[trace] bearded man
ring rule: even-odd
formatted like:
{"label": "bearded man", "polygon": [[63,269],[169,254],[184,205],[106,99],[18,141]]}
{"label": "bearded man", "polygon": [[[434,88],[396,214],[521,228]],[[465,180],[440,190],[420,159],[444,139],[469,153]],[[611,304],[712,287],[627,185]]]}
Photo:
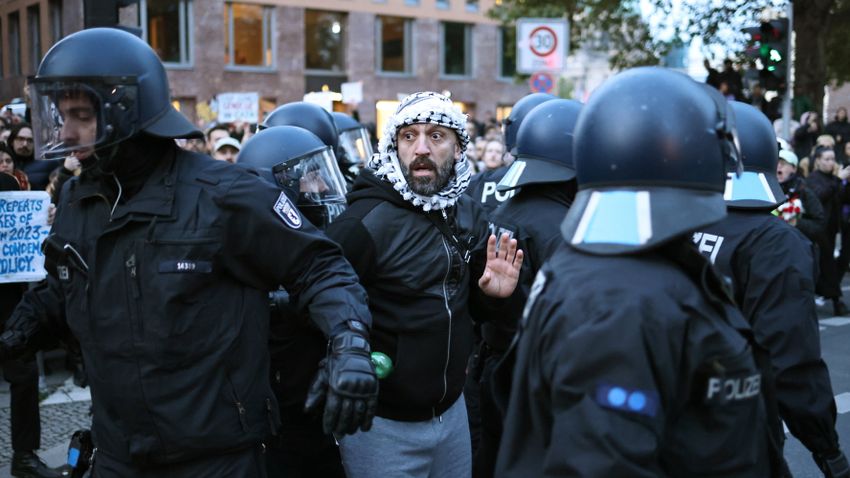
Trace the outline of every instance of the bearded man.
{"label": "bearded man", "polygon": [[419,92],[405,98],[387,124],[376,155],[356,179],[348,197],[349,207],[327,230],[327,235],[339,243],[367,291],[373,320],[372,350],[388,355],[394,370],[381,381],[378,410],[371,431],[338,438],[346,473],[351,478],[371,476],[469,476],[471,472],[471,450],[466,410],[462,393],[473,338],[471,316],[481,320],[493,316],[502,299],[510,296],[516,285],[523,254],[516,249],[516,241],[505,235],[500,239],[488,234],[487,219],[479,204],[463,193],[469,183],[470,173],[465,153],[469,138],[465,129],[466,118],[445,96],[431,92]]}

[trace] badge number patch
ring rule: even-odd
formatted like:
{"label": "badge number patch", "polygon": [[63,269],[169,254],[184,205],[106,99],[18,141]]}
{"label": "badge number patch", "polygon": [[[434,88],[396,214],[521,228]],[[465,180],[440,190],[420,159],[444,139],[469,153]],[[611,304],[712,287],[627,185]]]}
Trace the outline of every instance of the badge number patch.
{"label": "badge number patch", "polygon": [[286,194],[282,192],[275,203],[273,209],[282,220],[290,227],[294,229],[299,229],[302,224],[302,220],[300,214],[294,205],[286,195]]}

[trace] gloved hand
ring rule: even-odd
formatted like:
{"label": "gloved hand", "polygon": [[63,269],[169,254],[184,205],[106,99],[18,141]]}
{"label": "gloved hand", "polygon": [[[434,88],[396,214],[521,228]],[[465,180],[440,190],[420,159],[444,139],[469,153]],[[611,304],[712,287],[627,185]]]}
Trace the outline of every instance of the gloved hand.
{"label": "gloved hand", "polygon": [[814,459],[826,478],[850,478],[850,466],[846,457],[839,449],[838,451],[828,454],[823,455],[819,454],[813,454]]}
{"label": "gloved hand", "polygon": [[324,402],[323,427],[325,433],[338,435],[353,434],[359,429],[367,431],[371,428],[372,420],[377,409],[378,381],[375,370],[370,358],[370,347],[365,335],[365,326],[359,325],[351,328],[356,330],[345,330],[332,337],[329,344],[328,356],[323,360],[308,393],[304,410],[309,412],[315,410]]}
{"label": "gloved hand", "polygon": [[27,352],[25,337],[19,332],[11,330],[5,330],[0,336],[0,363],[21,357]]}

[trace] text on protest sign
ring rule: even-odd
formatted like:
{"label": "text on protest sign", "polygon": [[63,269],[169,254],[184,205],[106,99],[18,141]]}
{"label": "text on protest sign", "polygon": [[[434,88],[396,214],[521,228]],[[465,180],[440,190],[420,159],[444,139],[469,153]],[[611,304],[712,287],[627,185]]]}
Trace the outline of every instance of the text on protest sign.
{"label": "text on protest sign", "polygon": [[0,192],[0,283],[40,281],[46,277],[44,266],[44,256],[41,250],[41,244],[49,233],[50,227],[47,223],[48,209],[50,202],[50,195],[43,191],[24,191],[20,192]]}
{"label": "text on protest sign", "polygon": [[217,95],[218,113],[218,121],[221,123],[228,123],[240,121],[250,123],[257,123],[259,116],[259,94],[255,92],[248,92],[246,93],[221,93]]}

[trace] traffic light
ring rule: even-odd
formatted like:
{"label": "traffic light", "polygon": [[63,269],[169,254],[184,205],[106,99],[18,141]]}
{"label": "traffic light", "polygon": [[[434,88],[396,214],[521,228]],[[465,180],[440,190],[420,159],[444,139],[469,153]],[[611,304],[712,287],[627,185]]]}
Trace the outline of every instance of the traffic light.
{"label": "traffic light", "polygon": [[746,49],[746,55],[755,59],[762,84],[765,88],[773,90],[782,89],[786,83],[787,69],[789,61],[789,22],[787,18],[783,18],[761,23],[759,26],[744,28],[743,33],[750,35],[750,41]]}

